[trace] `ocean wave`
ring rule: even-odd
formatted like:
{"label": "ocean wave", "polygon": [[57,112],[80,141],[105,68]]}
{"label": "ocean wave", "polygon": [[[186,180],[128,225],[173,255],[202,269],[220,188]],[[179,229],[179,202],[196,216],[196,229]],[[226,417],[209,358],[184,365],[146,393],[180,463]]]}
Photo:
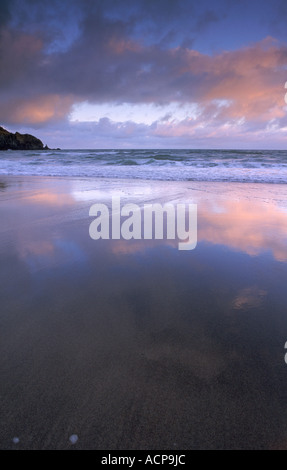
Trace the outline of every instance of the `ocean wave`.
{"label": "ocean wave", "polygon": [[287,183],[287,151],[281,151],[205,150],[90,150],[73,150],[51,151],[45,153],[30,151],[1,152],[0,159],[0,174],[5,175],[67,176],[76,177],[111,178],[134,179],[188,181],[228,181],[262,183]]}

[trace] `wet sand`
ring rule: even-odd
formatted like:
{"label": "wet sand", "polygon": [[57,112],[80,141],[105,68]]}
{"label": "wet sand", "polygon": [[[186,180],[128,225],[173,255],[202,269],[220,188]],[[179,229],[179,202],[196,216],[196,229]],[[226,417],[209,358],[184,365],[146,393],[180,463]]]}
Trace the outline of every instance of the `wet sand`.
{"label": "wet sand", "polygon": [[[286,185],[130,181],[24,177],[0,177],[0,333],[1,414],[0,449],[82,449],[121,450],[144,449],[152,450],[221,449],[287,449],[287,365],[284,360],[287,337],[287,191]],[[120,196],[123,202],[142,204],[148,202],[196,203],[198,207],[198,242],[195,250],[179,251],[175,242],[168,240],[92,240],[89,236],[89,207],[96,202],[110,203],[112,195]]]}

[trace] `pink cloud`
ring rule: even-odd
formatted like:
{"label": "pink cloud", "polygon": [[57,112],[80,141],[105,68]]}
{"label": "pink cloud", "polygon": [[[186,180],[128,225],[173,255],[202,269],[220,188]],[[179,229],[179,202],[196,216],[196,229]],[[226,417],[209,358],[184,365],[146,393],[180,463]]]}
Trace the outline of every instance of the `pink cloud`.
{"label": "pink cloud", "polygon": [[[281,145],[286,139],[280,129],[286,129],[286,105],[284,101],[287,59],[287,46],[269,37],[241,49],[219,52],[209,55],[183,47],[163,49],[156,45],[147,46],[129,38],[124,29],[118,26],[115,30],[109,31],[109,35],[91,30],[69,49],[61,54],[45,53],[44,40],[39,33],[18,32],[13,35],[10,30],[3,30],[0,37],[0,48],[6,65],[0,69],[0,119],[3,124],[21,124],[25,126],[44,126],[48,123],[66,121],[74,103],[84,102],[95,103],[133,103],[153,103],[159,106],[172,102],[196,107],[196,115],[192,112],[179,122],[172,115],[165,121],[159,120],[149,126],[132,122],[96,121],[94,129],[96,142],[98,133],[109,131],[111,139],[130,139],[140,134],[141,138],[177,140],[185,139],[188,146],[191,139],[204,139],[217,142],[221,139],[265,140],[270,136],[279,138]],[[97,48],[93,44],[94,37],[98,38]]]}
{"label": "pink cloud", "polygon": [[65,118],[70,111],[74,101],[73,97],[53,94],[49,95],[34,96],[30,99],[21,98],[12,100],[2,104],[0,111],[0,118],[1,120],[23,125],[39,125],[44,124],[50,121],[58,121]]}

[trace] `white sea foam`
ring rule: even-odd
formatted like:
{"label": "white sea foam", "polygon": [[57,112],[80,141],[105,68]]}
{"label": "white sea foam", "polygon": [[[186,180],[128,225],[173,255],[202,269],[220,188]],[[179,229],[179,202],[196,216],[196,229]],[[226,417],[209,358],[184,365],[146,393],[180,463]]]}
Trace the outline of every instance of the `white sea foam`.
{"label": "white sea foam", "polygon": [[41,152],[29,151],[1,152],[0,159],[0,174],[5,175],[71,176],[78,177],[138,179],[172,181],[214,181],[272,183],[287,183],[287,151],[271,151],[197,150],[66,150]]}

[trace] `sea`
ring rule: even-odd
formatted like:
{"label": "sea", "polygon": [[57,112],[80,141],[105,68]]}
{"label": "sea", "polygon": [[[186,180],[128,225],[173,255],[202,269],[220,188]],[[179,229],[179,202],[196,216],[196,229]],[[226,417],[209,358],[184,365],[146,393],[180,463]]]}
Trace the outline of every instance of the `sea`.
{"label": "sea", "polygon": [[91,149],[79,150],[17,151],[1,151],[0,156],[0,175],[33,175],[37,176],[76,177],[109,178],[132,179],[172,181],[200,181],[270,183],[279,184],[287,184],[287,150],[176,150],[172,149],[128,150],[119,149],[103,150],[95,150]]}

